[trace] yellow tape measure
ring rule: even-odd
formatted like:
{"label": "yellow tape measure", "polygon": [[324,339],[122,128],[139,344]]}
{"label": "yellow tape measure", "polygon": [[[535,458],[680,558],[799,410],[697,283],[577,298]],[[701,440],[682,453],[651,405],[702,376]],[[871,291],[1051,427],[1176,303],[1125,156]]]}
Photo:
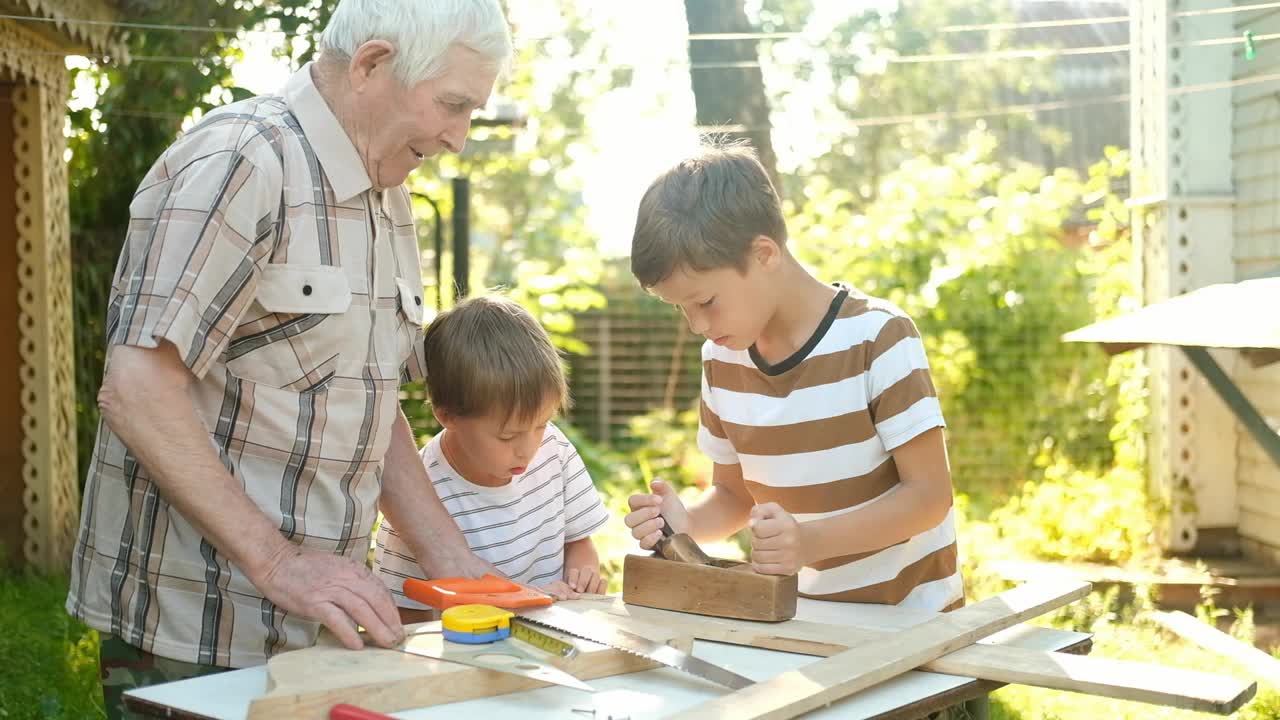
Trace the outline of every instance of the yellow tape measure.
{"label": "yellow tape measure", "polygon": [[577,645],[557,637],[539,631],[522,622],[515,622],[511,628],[511,637],[515,638],[530,644],[545,652],[567,659],[574,657],[578,651]]}
{"label": "yellow tape measure", "polygon": [[510,633],[510,622],[515,614],[493,606],[478,604],[466,604],[452,607],[443,611],[441,617],[443,636],[448,640],[470,644],[493,642],[508,637]]}

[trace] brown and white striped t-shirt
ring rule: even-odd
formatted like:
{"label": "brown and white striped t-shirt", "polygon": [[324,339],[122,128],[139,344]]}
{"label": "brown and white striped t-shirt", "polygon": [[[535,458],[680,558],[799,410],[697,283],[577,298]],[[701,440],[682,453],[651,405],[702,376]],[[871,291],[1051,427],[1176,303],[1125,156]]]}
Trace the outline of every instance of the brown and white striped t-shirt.
{"label": "brown and white striped t-shirt", "polygon": [[[820,520],[867,507],[898,487],[899,477],[891,451],[932,428],[945,426],[920,336],[913,322],[895,305],[840,286],[828,312],[807,343],[783,362],[770,366],[752,350],[735,351],[707,342],[703,348],[703,379],[699,446],[716,464],[740,464],[747,488],[756,503],[776,502],[800,522]],[[940,524],[900,543],[867,553],[841,554],[801,569],[798,588],[805,596],[826,600],[890,604],[938,611],[961,605],[964,589],[958,567],[953,508]]]}

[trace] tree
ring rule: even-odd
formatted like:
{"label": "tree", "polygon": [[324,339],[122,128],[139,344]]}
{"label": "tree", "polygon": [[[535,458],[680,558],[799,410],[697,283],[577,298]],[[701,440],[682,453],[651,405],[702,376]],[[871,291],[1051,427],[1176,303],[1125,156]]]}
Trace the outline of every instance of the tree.
{"label": "tree", "polygon": [[[240,55],[231,45],[236,32],[141,29],[124,28],[120,34],[131,56],[138,58],[128,65],[95,62],[71,70],[72,83],[88,81],[96,90],[97,100],[92,106],[69,111],[69,166],[71,222],[74,234],[122,231],[127,223],[129,204],[137,185],[159,154],[174,140],[188,114],[195,110],[206,111],[242,94],[230,86],[230,63]],[[190,3],[179,0],[154,0],[126,3],[122,21],[225,28],[240,27],[248,15],[233,2]]]}
{"label": "tree", "polygon": [[[725,133],[726,137],[746,139],[757,151],[760,159],[778,190],[782,190],[777,171],[777,162],[771,138],[771,119],[759,59],[757,41],[747,39],[691,38],[689,42],[690,73],[695,100],[697,124],[702,127],[727,126],[743,126],[745,130],[732,130]],[[684,4],[690,35],[713,33],[751,33],[755,30],[747,18],[743,0],[685,0]]]}

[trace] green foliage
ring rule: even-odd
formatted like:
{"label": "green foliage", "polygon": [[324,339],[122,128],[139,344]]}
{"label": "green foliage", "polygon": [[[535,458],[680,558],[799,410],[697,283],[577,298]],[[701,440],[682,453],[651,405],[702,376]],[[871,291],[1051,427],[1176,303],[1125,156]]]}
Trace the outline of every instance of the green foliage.
{"label": "green foliage", "polygon": [[698,411],[696,403],[693,408],[679,412],[662,408],[632,418],[629,424],[629,434],[636,444],[635,457],[646,484],[657,478],[669,481],[677,488],[705,488],[710,485],[712,464],[696,447],[696,435],[698,424]]}
{"label": "green foliage", "polygon": [[1147,505],[1145,476],[1139,469],[1115,467],[1101,474],[1072,467],[1069,463],[1060,460],[1044,470],[1043,480],[1026,482],[1021,493],[991,513],[990,522],[998,528],[1000,537],[1010,539],[1023,553],[1044,559],[1114,563],[1127,562],[1142,552],[1154,548],[1152,518],[1144,509]]}
{"label": "green foliage", "polygon": [[[980,33],[946,33],[941,28],[950,25],[997,23],[1014,19],[1009,2],[973,3],[956,0],[918,0],[908,3],[850,5],[846,8],[822,7],[812,0],[764,0],[758,13],[762,31],[801,31],[804,36],[794,42],[773,44],[769,57],[797,79],[776,87],[773,108],[814,104],[815,125],[803,140],[823,148],[813,160],[802,163],[797,174],[784,179],[785,197],[799,198],[807,176],[823,177],[835,187],[847,189],[857,204],[869,203],[879,195],[882,178],[907,159],[939,156],[943,149],[954,146],[956,136],[972,126],[972,119],[849,127],[849,123],[868,116],[918,115],[950,110],[974,110],[998,104],[995,99],[1013,93],[1025,94],[1050,87],[1048,62],[989,58],[947,63],[888,63],[897,56],[982,52],[1016,45],[1007,29]],[[1028,123],[1024,118],[1010,116],[991,121],[989,128],[1001,138]]]}
{"label": "green foliage", "polygon": [[[175,139],[185,117],[194,110],[202,112],[231,100],[237,94],[230,85],[230,63],[240,57],[230,33],[126,29],[120,33],[132,56],[194,58],[192,62],[137,61],[128,65],[96,64],[71,69],[71,81],[96,88],[97,100],[92,106],[69,110],[69,140],[70,211],[73,232],[111,229],[120,232],[117,247],[128,219],[129,204],[138,184],[158,155]],[[194,3],[177,0],[153,0],[129,4],[131,22],[224,27],[239,27],[247,16],[240,3],[225,1]]]}
{"label": "green foliage", "polygon": [[514,269],[514,284],[507,290],[507,294],[528,309],[540,322],[560,349],[568,353],[584,354],[589,352],[588,346],[572,334],[575,314],[604,306],[605,298],[598,290],[602,268],[600,256],[589,249],[575,247],[564,250],[562,257],[556,260],[532,258],[521,261]]}
{"label": "green foliage", "polygon": [[850,191],[834,187],[821,177],[811,179],[791,227],[798,257],[826,279],[846,281],[856,288],[898,304],[915,319],[926,342],[952,438],[952,467],[959,487],[998,494],[1011,491],[1036,470],[1036,460],[1047,447],[1088,468],[1103,469],[1113,461],[1108,419],[1116,412],[1115,387],[1106,382],[1108,360],[1089,345],[1063,344],[1060,335],[1108,314],[1130,289],[1127,239],[1098,240],[1085,249],[1068,245],[1062,229],[1085,202],[1107,198],[1116,170],[1122,174],[1126,156],[1116,153],[1086,181],[1067,169],[1048,174],[1025,164],[1009,166],[994,159],[995,141],[988,133],[974,132],[963,149],[936,160],[917,156],[884,178],[877,201],[862,207]]}
{"label": "green foliage", "polygon": [[[577,161],[592,152],[587,122],[593,103],[607,91],[614,76],[601,62],[607,48],[596,16],[580,3],[564,3],[541,10],[558,13],[554,20],[539,18],[559,31],[551,41],[518,44],[510,77],[500,81],[495,92],[527,113],[526,129],[475,128],[461,156],[442,156],[410,178],[411,191],[432,198],[446,217],[452,212],[451,178],[464,176],[471,180],[473,229],[470,284],[473,288],[510,287],[513,296],[542,320],[563,350],[585,353],[586,347],[571,337],[572,314],[605,304],[597,288],[602,270],[594,238],[587,230]],[[521,15],[511,13],[513,32],[519,34]],[[427,293],[434,298],[441,290],[432,286]],[[444,305],[453,299],[447,291]]]}
{"label": "green foliage", "polygon": [[5,660],[0,666],[0,716],[9,720],[81,720],[105,717],[98,677],[98,634],[67,615],[62,607],[67,591],[66,578],[0,571],[0,656]]}

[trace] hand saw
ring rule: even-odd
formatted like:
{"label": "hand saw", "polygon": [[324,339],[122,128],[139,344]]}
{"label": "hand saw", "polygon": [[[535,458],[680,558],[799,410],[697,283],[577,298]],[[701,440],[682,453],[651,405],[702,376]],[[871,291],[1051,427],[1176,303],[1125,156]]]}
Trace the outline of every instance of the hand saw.
{"label": "hand saw", "polygon": [[482,579],[454,578],[424,581],[412,578],[406,579],[403,586],[405,595],[417,601],[442,610],[458,605],[479,603],[505,608],[524,620],[643,657],[658,663],[735,690],[752,685],[755,681],[661,643],[656,642],[622,629],[606,619],[595,619],[566,609],[552,607],[552,598],[546,594],[493,575],[485,575]]}

